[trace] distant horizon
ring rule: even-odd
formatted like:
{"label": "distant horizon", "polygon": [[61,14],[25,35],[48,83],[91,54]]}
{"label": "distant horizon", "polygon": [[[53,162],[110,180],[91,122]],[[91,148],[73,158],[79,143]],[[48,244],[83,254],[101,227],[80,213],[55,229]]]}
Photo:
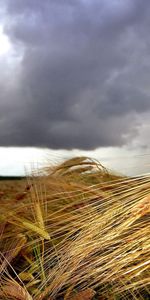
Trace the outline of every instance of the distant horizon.
{"label": "distant horizon", "polygon": [[33,170],[41,169],[49,165],[55,165],[60,163],[63,161],[76,156],[85,156],[90,157],[99,161],[105,167],[115,172],[119,173],[123,175],[134,176],[150,172],[149,164],[148,162],[150,155],[148,149],[146,150],[136,151],[135,149],[121,148],[100,148],[93,151],[83,151],[75,149],[71,151],[63,150],[59,150],[41,149],[26,147],[27,148],[10,147],[6,148],[4,147],[0,147],[0,176],[23,176],[27,176],[32,173]]}

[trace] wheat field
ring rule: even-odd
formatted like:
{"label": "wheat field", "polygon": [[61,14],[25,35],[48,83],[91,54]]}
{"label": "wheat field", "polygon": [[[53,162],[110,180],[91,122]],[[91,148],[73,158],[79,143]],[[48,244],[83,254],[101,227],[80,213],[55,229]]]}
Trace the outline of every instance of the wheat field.
{"label": "wheat field", "polygon": [[140,176],[132,178],[113,173],[101,165],[98,161],[85,157],[76,157],[55,166],[36,171],[25,180],[0,182],[0,199],[1,203],[0,226],[0,299],[25,300],[48,300],[57,299],[72,300],[141,299],[149,299],[150,293],[150,175]]}

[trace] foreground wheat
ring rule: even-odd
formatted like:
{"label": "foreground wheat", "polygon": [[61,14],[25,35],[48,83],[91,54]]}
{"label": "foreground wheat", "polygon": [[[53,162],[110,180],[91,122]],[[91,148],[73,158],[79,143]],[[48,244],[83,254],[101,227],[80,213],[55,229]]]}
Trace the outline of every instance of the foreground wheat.
{"label": "foreground wheat", "polygon": [[1,241],[0,245],[1,257],[1,264],[0,268],[1,274],[1,283],[0,299],[13,299],[22,300],[27,299],[31,300],[58,299],[97,299],[148,299],[150,288],[150,176],[146,176],[134,178],[127,178],[111,174],[97,162],[84,157],[70,160],[56,167],[46,170],[46,175],[37,178],[33,177],[28,184],[26,191],[20,198],[2,201],[2,211],[0,219],[0,227]]}

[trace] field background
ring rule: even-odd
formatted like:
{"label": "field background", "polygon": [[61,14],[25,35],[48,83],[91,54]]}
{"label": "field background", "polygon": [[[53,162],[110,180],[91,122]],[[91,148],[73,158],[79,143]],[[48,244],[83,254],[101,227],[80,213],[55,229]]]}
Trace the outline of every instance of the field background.
{"label": "field background", "polygon": [[1,289],[0,294],[2,299],[14,299],[18,300],[33,299],[37,300],[58,299],[70,300],[95,299],[99,300],[114,299],[149,299],[150,289],[150,199],[150,180],[148,175],[130,178],[112,173],[96,161],[85,157],[76,157],[53,167],[47,168],[34,173],[31,177],[19,179],[0,180],[0,199],[1,203],[0,230],[1,275],[0,279]]}

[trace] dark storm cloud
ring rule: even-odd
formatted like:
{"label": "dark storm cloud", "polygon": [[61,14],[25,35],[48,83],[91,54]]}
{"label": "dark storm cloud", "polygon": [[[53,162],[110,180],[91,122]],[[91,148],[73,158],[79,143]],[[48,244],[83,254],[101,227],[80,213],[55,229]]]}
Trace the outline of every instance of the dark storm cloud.
{"label": "dark storm cloud", "polygon": [[[150,110],[149,86],[150,70],[150,45],[149,30],[150,2],[145,0],[123,1],[111,0],[99,1],[66,0],[61,1],[51,0],[47,1],[29,0],[24,1],[14,0],[5,1],[5,19],[5,32],[9,37],[16,51],[16,64],[14,68],[7,65],[9,71],[9,83],[3,76],[3,70],[0,71],[2,79],[0,83],[1,90],[0,101],[0,141],[3,146],[13,145],[20,146],[44,146],[52,148],[72,148],[91,149],[101,146],[113,146],[126,144],[138,134],[139,122],[138,117]],[[10,81],[12,77],[13,85]]]}

